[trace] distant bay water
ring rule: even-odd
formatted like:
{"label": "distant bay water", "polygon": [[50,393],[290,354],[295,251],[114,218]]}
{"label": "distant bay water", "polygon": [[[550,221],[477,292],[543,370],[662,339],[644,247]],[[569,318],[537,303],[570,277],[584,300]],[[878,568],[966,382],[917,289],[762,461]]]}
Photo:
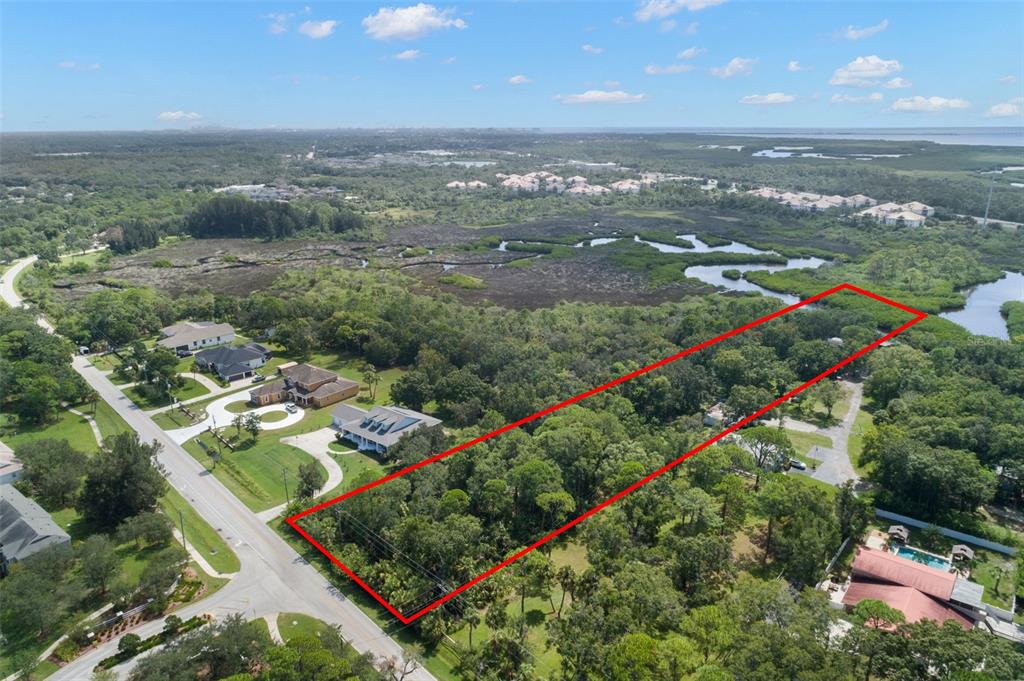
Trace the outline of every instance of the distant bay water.
{"label": "distant bay water", "polygon": [[[728,136],[744,136],[764,138],[834,139],[901,141],[925,141],[947,145],[996,146],[1024,147],[1024,127],[972,127],[950,128],[712,128],[698,128],[694,127],[676,128],[611,128],[606,132],[647,133],[685,133]],[[544,132],[599,132],[599,129],[545,129]]]}

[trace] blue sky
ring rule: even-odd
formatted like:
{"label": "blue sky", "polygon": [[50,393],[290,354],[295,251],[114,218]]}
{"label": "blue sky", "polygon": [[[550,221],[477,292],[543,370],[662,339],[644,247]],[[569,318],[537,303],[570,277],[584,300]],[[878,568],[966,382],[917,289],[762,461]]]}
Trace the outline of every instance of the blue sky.
{"label": "blue sky", "polygon": [[333,128],[337,127],[818,126],[825,127],[1022,125],[1024,3],[894,2],[745,2],[709,0],[644,0],[637,2],[505,2],[448,4],[312,3],[0,3],[1,125],[4,130],[97,130],[185,128],[195,126]]}

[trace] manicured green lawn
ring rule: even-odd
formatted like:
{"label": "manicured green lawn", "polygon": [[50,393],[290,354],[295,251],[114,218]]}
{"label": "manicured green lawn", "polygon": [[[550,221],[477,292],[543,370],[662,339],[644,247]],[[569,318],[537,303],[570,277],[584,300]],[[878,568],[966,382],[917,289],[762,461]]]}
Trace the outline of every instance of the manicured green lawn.
{"label": "manicured green lawn", "polygon": [[818,459],[808,456],[808,454],[812,447],[817,446],[825,448],[831,448],[833,443],[831,439],[826,436],[815,433],[811,433],[789,430],[787,428],[786,432],[796,451],[796,458],[797,458],[810,466],[815,467],[822,462]]}
{"label": "manicured green lawn", "polygon": [[[143,409],[153,409],[171,404],[168,399],[152,399],[141,390],[139,386],[134,386],[124,390],[125,395]],[[196,398],[209,393],[208,388],[192,378],[182,377],[184,383],[182,387],[172,392],[180,401]]]}
{"label": "manicured green lawn", "polygon": [[859,476],[864,477],[870,473],[871,466],[860,463],[863,450],[864,441],[864,436],[873,431],[873,417],[868,411],[859,410],[854,422],[848,442],[848,455],[851,463]]}
{"label": "manicured green lawn", "polygon": [[87,452],[94,452],[99,448],[87,419],[67,411],[61,411],[53,422],[41,425],[21,425],[13,415],[0,413],[0,439],[15,451],[20,445],[41,439],[65,439],[77,449]]}
{"label": "manicured green lawn", "polygon": [[[232,402],[225,406],[226,411],[237,414],[251,410],[253,407],[248,402],[248,400],[239,400],[241,401]],[[263,417],[266,418],[267,414]]]}
{"label": "manicured green lawn", "polygon": [[284,643],[297,636],[319,636],[331,627],[321,620],[303,614],[293,613],[280,613],[277,617],[277,624]]}
{"label": "manicured green lawn", "polygon": [[[298,469],[301,464],[316,460],[308,454],[297,448],[280,443],[282,429],[261,434],[254,445],[248,445],[248,435],[243,432],[244,447],[232,452],[225,447],[221,447],[222,461],[216,464],[198,444],[196,439],[185,444],[185,449],[209,470],[252,510],[259,512],[286,502],[285,481],[287,476],[289,493],[294,492],[294,486],[298,479]],[[199,439],[212,449],[221,444],[205,432]],[[234,437],[234,428],[225,429],[225,435]],[[317,464],[325,478],[326,472],[321,465]]]}
{"label": "manicured green lawn", "polygon": [[1016,589],[1016,567],[1013,559],[999,554],[975,547],[976,553],[971,574],[971,580],[983,585],[985,589],[983,596],[983,601],[1007,610],[1012,607],[1014,593]]}
{"label": "manicured green lawn", "polygon": [[[178,409],[174,408],[152,415],[151,418],[157,426],[164,430],[173,430],[193,425],[191,419]],[[203,415],[203,411],[196,412],[191,405],[188,407],[201,416]]]}
{"label": "manicured green lawn", "polygon": [[262,423],[271,423],[284,420],[288,415],[286,411],[282,410],[277,410],[268,412],[262,414]]}
{"label": "manicured green lawn", "polygon": [[184,534],[189,545],[195,547],[211,566],[220,573],[233,573],[240,569],[238,558],[212,527],[198,515],[189,503],[172,487],[168,487],[168,491],[160,500],[161,508],[180,530],[184,521]]}
{"label": "manicured green lawn", "polygon": [[88,359],[91,364],[102,371],[110,371],[115,369],[122,365],[121,361],[114,353],[109,353],[102,355],[91,355]]}
{"label": "manicured green lawn", "polygon": [[337,453],[332,450],[332,456],[338,463],[343,472],[342,482],[334,489],[323,492],[321,498],[330,499],[354,488],[353,482],[367,471],[371,472],[373,479],[377,479],[387,474],[391,469],[383,465],[371,457],[356,451],[350,451],[346,453]]}
{"label": "manicured green lawn", "polygon": [[104,438],[122,433],[131,431],[132,429],[117,412],[105,402],[101,400],[96,402],[96,409],[93,413],[90,408],[80,409],[84,413],[89,413],[94,419]]}

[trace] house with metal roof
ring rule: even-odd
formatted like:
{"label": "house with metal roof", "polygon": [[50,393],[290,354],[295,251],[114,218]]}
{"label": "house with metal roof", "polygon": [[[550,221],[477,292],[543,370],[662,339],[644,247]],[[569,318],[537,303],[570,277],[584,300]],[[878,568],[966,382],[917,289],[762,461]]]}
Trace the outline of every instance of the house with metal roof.
{"label": "house with metal roof", "polygon": [[69,546],[71,537],[55,523],[50,515],[35,502],[23,495],[10,484],[1,484],[0,489],[0,574],[6,574],[9,565],[29,558],[43,550],[56,546]]}
{"label": "house with metal roof", "polygon": [[201,369],[214,372],[223,380],[230,381],[252,376],[256,369],[264,365],[271,357],[271,351],[259,343],[251,343],[241,347],[221,347],[209,348],[196,353],[195,362]]}
{"label": "house with metal roof", "polygon": [[203,348],[229,344],[235,340],[235,331],[231,324],[208,321],[195,322],[191,321],[185,321],[161,329],[161,338],[157,341],[157,345],[177,351],[195,351]]}
{"label": "house with metal roof", "polygon": [[341,433],[344,438],[354,443],[359,450],[385,453],[402,438],[420,428],[435,426],[442,422],[438,419],[416,411],[393,406],[377,406],[368,411],[346,404],[341,404],[332,413],[333,426]]}
{"label": "house with metal roof", "polygon": [[985,618],[986,610],[982,600],[984,587],[963,577],[955,572],[944,570],[882,550],[858,547],[851,569],[851,582],[841,602],[851,608],[864,599],[879,600],[904,613],[909,623],[928,618],[941,623],[950,619],[967,628],[971,628],[974,622]]}

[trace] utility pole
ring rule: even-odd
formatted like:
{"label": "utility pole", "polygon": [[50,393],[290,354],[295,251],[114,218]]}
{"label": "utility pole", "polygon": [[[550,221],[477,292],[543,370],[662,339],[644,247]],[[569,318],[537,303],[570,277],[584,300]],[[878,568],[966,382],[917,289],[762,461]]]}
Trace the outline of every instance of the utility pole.
{"label": "utility pole", "polygon": [[180,529],[182,537],[182,543],[187,553],[187,543],[185,534],[185,530],[183,518],[183,513],[181,509],[178,509],[179,517]]}
{"label": "utility pole", "polygon": [[284,477],[284,485],[286,496],[286,506],[290,505],[290,501],[288,488],[287,475],[287,469],[282,465],[282,469]]}

